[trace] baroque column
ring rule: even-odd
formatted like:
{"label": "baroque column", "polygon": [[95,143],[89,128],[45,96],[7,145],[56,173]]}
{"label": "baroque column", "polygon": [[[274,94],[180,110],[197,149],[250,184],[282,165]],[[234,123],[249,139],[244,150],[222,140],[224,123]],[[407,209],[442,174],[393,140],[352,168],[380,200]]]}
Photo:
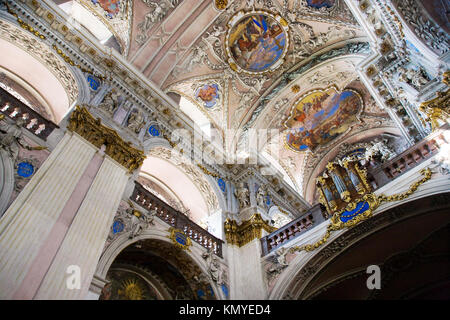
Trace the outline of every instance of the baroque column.
{"label": "baroque column", "polygon": [[134,148],[122,140],[115,131],[102,125],[99,119],[94,119],[85,108],[77,107],[69,119],[68,131],[39,170],[11,205],[0,220],[0,299],[84,299],[87,294],[113,218],[130,175],[143,161],[143,152]]}

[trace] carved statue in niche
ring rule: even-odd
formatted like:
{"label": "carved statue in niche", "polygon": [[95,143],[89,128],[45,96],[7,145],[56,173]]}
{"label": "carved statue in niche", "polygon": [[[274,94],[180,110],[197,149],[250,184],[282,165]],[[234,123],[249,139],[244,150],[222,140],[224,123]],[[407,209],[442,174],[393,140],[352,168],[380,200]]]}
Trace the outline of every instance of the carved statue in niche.
{"label": "carved statue in niche", "polygon": [[241,182],[238,187],[234,192],[234,194],[238,200],[239,204],[241,209],[249,206],[250,205],[249,196],[249,191],[245,186],[243,182]]}
{"label": "carved statue in niche", "polygon": [[152,211],[150,217],[135,208],[131,201],[129,201],[130,209],[129,207],[126,211],[130,216],[131,232],[129,236],[129,240],[130,239],[134,238],[139,235],[150,225],[154,225],[154,217],[156,213],[156,212]]}
{"label": "carved statue in niche", "polygon": [[117,92],[114,90],[110,90],[105,96],[103,100],[99,105],[99,109],[100,108],[104,110],[109,114],[112,115],[116,110],[118,106],[117,100],[118,96]]}
{"label": "carved statue in niche", "polygon": [[128,118],[127,123],[127,127],[132,130],[136,133],[138,134],[144,125],[144,117],[142,112],[136,109],[132,111]]}
{"label": "carved statue in niche", "polygon": [[263,208],[267,205],[265,205],[266,199],[266,193],[263,186],[260,186],[257,192],[256,198],[257,202],[257,205]]}
{"label": "carved statue in niche", "polygon": [[223,283],[222,278],[222,272],[220,264],[219,260],[218,262],[216,255],[215,257],[211,248],[209,248],[207,252],[203,253],[202,256],[206,261],[208,265],[208,270],[210,274],[212,280],[218,284],[219,285]]}
{"label": "carved statue in niche", "polygon": [[429,82],[428,76],[426,74],[422,68],[415,70],[411,68],[409,69],[402,67],[400,68],[399,69],[399,81],[406,83],[412,86],[416,89],[418,90],[423,86]]}
{"label": "carved statue in niche", "polygon": [[[0,122],[0,148],[4,150],[8,153],[14,163],[17,158],[19,153],[20,146],[28,150],[42,150],[47,148],[40,146],[32,147],[22,138],[23,136],[22,128],[26,121],[22,118],[18,118],[14,124],[10,124],[5,122]],[[0,121],[5,117],[2,114],[0,117]]]}

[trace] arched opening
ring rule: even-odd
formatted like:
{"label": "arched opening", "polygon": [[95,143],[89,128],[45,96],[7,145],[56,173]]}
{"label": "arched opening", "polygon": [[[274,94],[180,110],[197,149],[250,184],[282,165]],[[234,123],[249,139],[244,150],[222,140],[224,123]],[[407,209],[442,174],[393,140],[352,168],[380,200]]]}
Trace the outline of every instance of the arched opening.
{"label": "arched opening", "polygon": [[59,123],[70,107],[71,101],[65,88],[61,83],[57,76],[46,66],[29,53],[15,45],[1,38],[0,39],[0,50],[2,53],[2,59],[0,60],[1,88],[16,96],[20,96],[19,100],[27,100],[26,104],[48,120]]}
{"label": "arched opening", "polygon": [[[153,176],[163,183],[165,187],[169,189],[174,196],[181,202],[183,208],[186,208],[185,214],[193,221],[198,224],[200,224],[211,214],[205,197],[209,196],[204,191],[206,181],[202,181],[196,176],[196,172],[194,172],[190,175],[186,174],[179,166],[165,159],[151,155],[147,157],[142,166],[141,171],[148,176]],[[192,170],[192,166],[187,166],[187,170]]]}
{"label": "arched opening", "polygon": [[155,239],[144,239],[130,244],[118,254],[108,271],[106,275],[107,284],[104,288],[100,297],[101,300],[205,300],[218,299],[206,275],[189,255],[183,249],[179,248],[168,242]]}
{"label": "arched opening", "polygon": [[[450,236],[449,193],[430,196],[412,201],[385,211],[357,225],[331,242],[314,256],[292,277],[296,279],[289,286],[292,297],[298,299],[349,299],[353,300],[380,299],[447,299],[450,295]],[[367,272],[369,266],[379,266],[379,289],[370,289],[367,285],[368,279],[375,271]]]}

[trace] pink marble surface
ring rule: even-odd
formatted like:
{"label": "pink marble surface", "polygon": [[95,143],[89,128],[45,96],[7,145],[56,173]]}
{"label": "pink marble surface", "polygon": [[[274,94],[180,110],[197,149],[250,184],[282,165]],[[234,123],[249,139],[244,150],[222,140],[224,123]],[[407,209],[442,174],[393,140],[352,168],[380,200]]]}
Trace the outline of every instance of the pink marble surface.
{"label": "pink marble surface", "polygon": [[49,234],[42,244],[37,255],[33,261],[30,268],[24,278],[21,284],[14,294],[12,299],[22,299],[26,300],[31,299],[35,296],[59,249],[62,244],[71,224],[89,189],[103,161],[103,157],[97,153],[92,159],[87,168],[78,182],[74,191],[67,202]]}

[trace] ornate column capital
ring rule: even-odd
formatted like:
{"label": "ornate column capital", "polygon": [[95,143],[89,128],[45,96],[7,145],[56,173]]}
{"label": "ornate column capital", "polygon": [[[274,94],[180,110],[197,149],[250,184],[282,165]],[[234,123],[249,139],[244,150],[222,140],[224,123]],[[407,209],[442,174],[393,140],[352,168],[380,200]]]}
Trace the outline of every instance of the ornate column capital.
{"label": "ornate column capital", "polygon": [[77,106],[75,110],[72,113],[68,125],[68,130],[76,133],[98,148],[104,145],[106,146],[105,153],[121,165],[129,170],[130,173],[141,166],[145,158],[144,152],[131,146],[131,143],[123,140],[116,131],[101,124],[101,120],[99,118],[95,119],[84,106]]}
{"label": "ornate column capital", "polygon": [[256,238],[260,239],[262,236],[262,230],[264,230],[269,233],[270,233],[276,230],[276,228],[269,225],[266,221],[262,219],[261,215],[255,212],[249,220],[243,221],[239,226],[236,221],[228,219],[225,221],[224,228],[227,242],[241,247],[250,242]]}

